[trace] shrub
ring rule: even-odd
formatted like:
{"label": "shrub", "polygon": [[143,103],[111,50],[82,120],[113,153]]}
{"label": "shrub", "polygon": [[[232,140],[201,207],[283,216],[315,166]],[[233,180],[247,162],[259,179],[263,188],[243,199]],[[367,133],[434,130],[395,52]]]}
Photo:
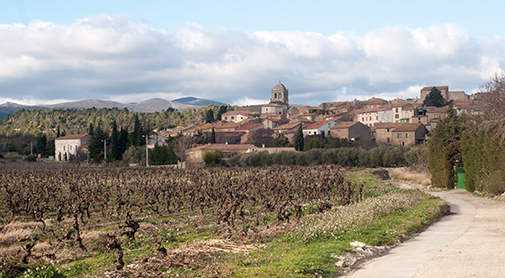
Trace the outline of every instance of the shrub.
{"label": "shrub", "polygon": [[218,151],[208,151],[203,155],[203,159],[206,165],[213,166],[214,166],[219,163],[222,157],[222,153]]}
{"label": "shrub", "polygon": [[30,155],[26,156],[23,160],[29,162],[35,162],[37,161],[37,157],[34,155]]}

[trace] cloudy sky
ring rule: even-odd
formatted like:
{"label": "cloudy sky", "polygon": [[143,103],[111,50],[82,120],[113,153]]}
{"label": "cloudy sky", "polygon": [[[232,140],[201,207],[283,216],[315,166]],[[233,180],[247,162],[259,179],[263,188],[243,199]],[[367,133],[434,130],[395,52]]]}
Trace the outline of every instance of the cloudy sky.
{"label": "cloudy sky", "polygon": [[314,105],[327,101],[366,99],[374,96],[388,99],[417,97],[423,86],[448,85],[451,90],[463,90],[468,94],[475,92],[483,82],[496,73],[502,73],[505,63],[505,22],[503,1],[350,1],[268,1],[120,0],[3,0],[0,9],[0,104],[9,101],[26,104],[54,103],[73,100],[96,99],[135,102],[157,97],[169,100],[191,96],[242,105],[269,102],[272,88],[280,81],[290,90],[290,103]]}

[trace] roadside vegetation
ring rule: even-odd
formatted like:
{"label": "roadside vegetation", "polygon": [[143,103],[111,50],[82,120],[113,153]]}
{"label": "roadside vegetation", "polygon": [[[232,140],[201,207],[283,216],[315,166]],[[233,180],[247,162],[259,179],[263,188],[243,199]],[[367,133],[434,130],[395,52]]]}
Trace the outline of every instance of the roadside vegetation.
{"label": "roadside vegetation", "polygon": [[431,174],[433,187],[450,189],[455,188],[457,180],[457,170],[465,172],[465,188],[471,192],[477,191],[481,194],[489,194],[493,197],[505,193],[505,148],[504,143],[505,135],[505,113],[503,109],[505,102],[505,76],[498,75],[484,84],[481,88],[479,96],[474,101],[481,105],[484,111],[482,115],[457,115],[456,110],[450,107],[446,117],[438,121],[437,127],[431,135],[429,140],[428,167]]}
{"label": "roadside vegetation", "polygon": [[313,277],[316,273],[325,277],[336,276],[341,270],[334,266],[337,255],[343,252],[353,252],[349,242],[360,241],[370,245],[391,245],[424,228],[445,213],[445,204],[440,200],[416,190],[399,189],[382,182],[367,170],[352,171],[340,169],[334,166],[212,169],[186,170],[164,169],[104,169],[100,170],[70,169],[9,170],[0,172],[0,277],[71,277],[156,275],[167,277],[181,276],[186,277]]}

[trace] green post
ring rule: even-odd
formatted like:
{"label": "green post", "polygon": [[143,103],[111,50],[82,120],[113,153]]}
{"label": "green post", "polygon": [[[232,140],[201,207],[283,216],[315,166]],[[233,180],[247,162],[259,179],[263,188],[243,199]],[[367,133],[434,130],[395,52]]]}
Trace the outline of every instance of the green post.
{"label": "green post", "polygon": [[460,189],[466,189],[465,186],[465,174],[464,167],[458,167],[456,168],[457,178],[457,188]]}

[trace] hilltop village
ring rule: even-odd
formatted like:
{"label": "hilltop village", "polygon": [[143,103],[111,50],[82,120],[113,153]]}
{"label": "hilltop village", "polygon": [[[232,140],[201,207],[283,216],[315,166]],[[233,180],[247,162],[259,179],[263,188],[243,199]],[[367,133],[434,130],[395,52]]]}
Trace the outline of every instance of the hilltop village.
{"label": "hilltop village", "polygon": [[[314,138],[329,137],[355,143],[368,148],[380,145],[393,145],[410,146],[427,143],[429,132],[436,128],[437,122],[447,112],[448,107],[423,106],[423,102],[432,89],[438,90],[446,102],[451,101],[452,107],[458,115],[465,113],[476,115],[482,113],[482,108],[475,103],[478,94],[470,96],[461,91],[450,91],[448,86],[435,86],[422,88],[418,99],[395,99],[390,101],[374,97],[364,101],[359,100],[338,102],[326,102],[314,107],[310,106],[295,107],[289,105],[289,90],[280,81],[271,91],[270,103],[240,107],[236,110],[223,113],[220,120],[198,125],[179,127],[157,131],[149,137],[148,146],[151,150],[155,145],[166,145],[170,137],[185,136],[190,137],[203,134],[213,139],[213,143],[195,146],[189,146],[186,150],[186,161],[194,165],[203,164],[203,155],[208,151],[220,151],[225,160],[235,154],[260,151],[276,152],[284,150],[295,150],[291,147],[274,147],[274,141],[280,137],[286,138],[292,146],[300,127],[304,137]],[[66,152],[72,155],[72,145],[76,149],[86,144],[87,135],[72,135],[55,139],[56,160]]]}

